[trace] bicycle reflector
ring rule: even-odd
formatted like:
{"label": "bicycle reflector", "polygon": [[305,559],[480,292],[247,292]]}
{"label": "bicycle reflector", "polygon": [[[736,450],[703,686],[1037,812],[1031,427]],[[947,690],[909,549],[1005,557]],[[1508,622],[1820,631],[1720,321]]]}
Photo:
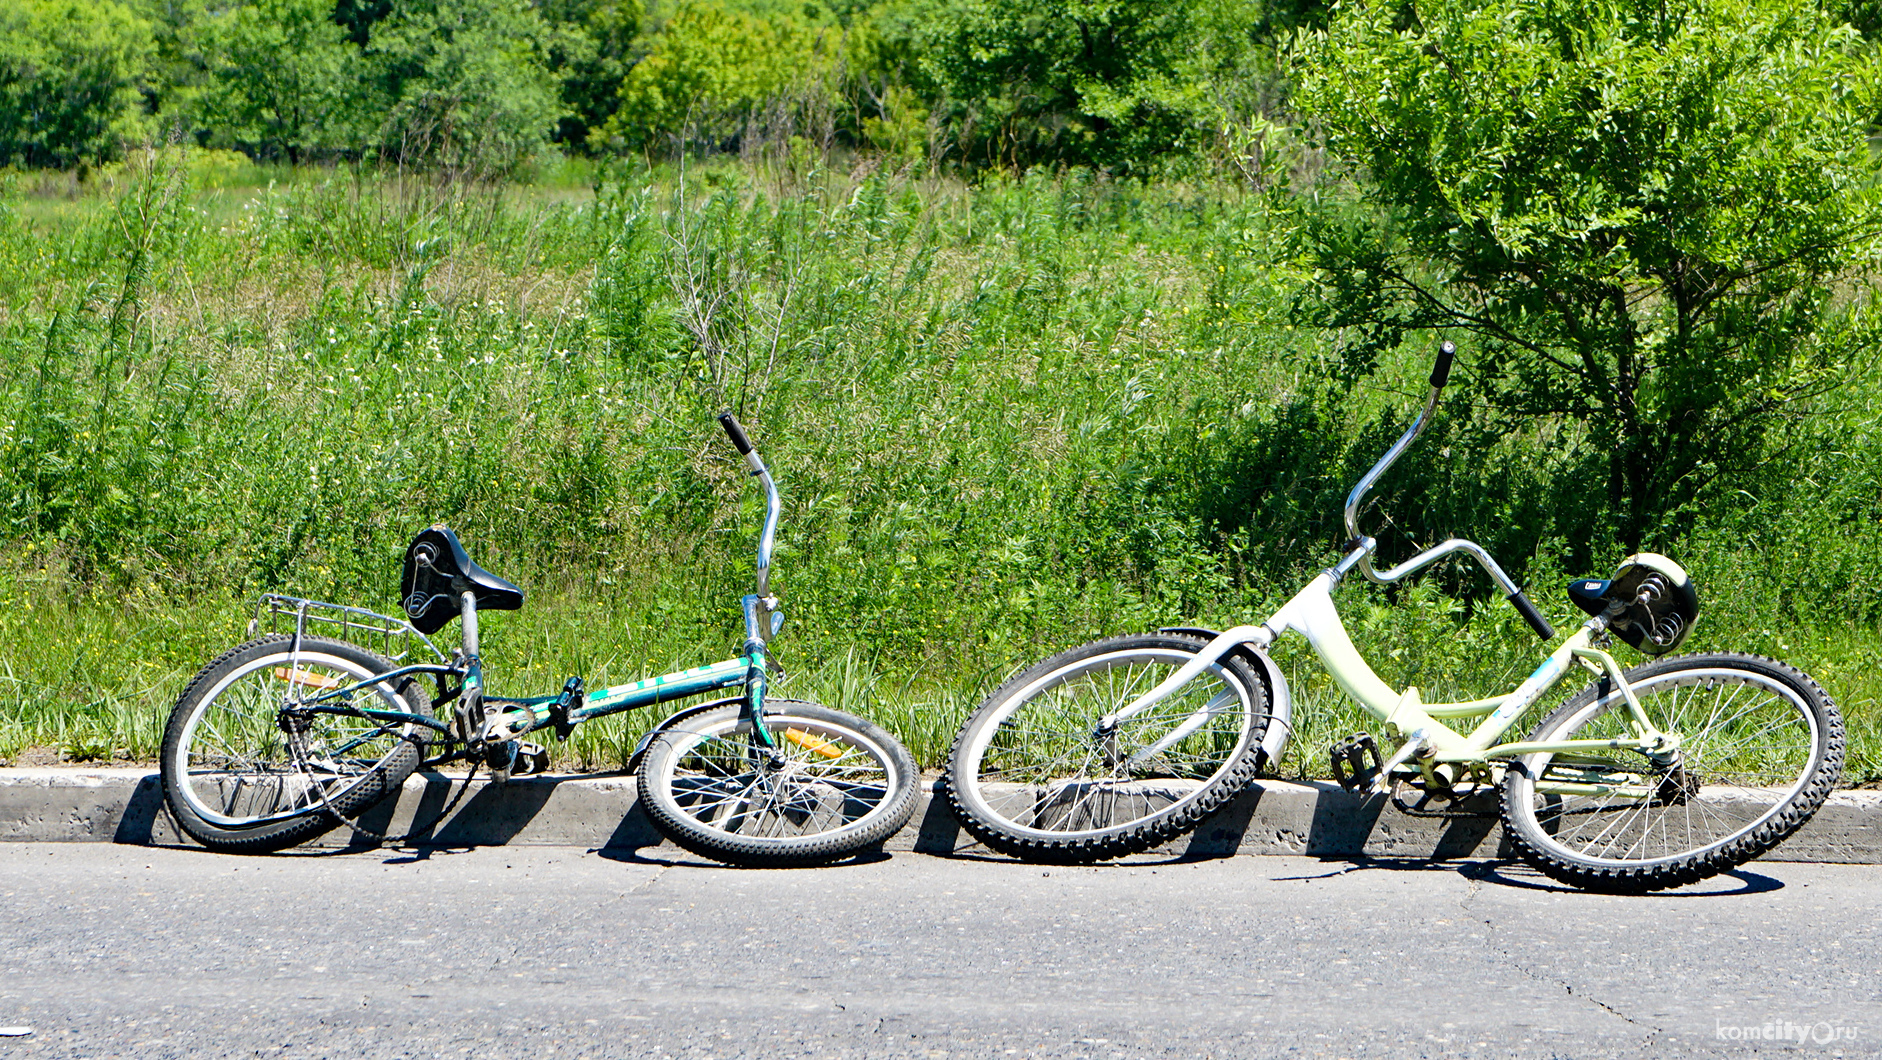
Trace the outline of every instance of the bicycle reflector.
{"label": "bicycle reflector", "polygon": [[1625,642],[1648,655],[1661,655],[1673,651],[1687,638],[1700,610],[1695,588],[1686,572],[1673,559],[1644,552],[1624,559],[1611,580],[1581,579],[1569,584],[1570,599],[1584,612],[1597,616],[1612,611],[1609,628]]}

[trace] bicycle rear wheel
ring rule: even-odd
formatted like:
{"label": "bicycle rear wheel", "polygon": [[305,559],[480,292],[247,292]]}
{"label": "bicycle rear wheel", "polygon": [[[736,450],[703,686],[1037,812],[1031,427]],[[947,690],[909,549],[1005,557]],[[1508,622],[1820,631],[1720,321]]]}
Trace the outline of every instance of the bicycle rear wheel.
{"label": "bicycle rear wheel", "polygon": [[958,735],[944,779],[950,803],[967,830],[988,847],[1026,860],[1079,863],[1139,852],[1191,829],[1250,783],[1262,764],[1260,744],[1271,714],[1266,683],[1239,656],[1230,655],[1148,710],[1108,726],[1105,721],[1190,661],[1206,642],[1182,635],[1158,634],[1103,639],[1057,655],[1019,674],[985,701]]}
{"label": "bicycle rear wheel", "polygon": [[[392,671],[392,662],[354,645],[317,637],[302,637],[299,652],[291,652],[292,638],[276,635],[245,643],[212,660],[187,686],[170,714],[161,755],[161,778],[166,804],[182,830],[205,845],[222,851],[256,853],[278,850],[306,841],[366,811],[397,790],[420,763],[430,730],[416,723],[394,724],[334,714],[288,713],[288,709],[318,694]],[[409,678],[394,688],[382,684],[358,691],[348,701],[375,708],[429,716],[429,703]]]}
{"label": "bicycle rear wheel", "polygon": [[638,782],[641,803],[658,830],[678,845],[712,859],[751,867],[790,867],[823,864],[845,858],[890,837],[913,816],[918,774],[912,756],[891,734],[863,719],[805,701],[767,700],[765,720],[780,745],[775,754],[758,746],[741,722],[741,706],[736,704],[684,717],[650,741],[641,759]]}
{"label": "bicycle rear wheel", "polygon": [[[1833,702],[1809,676],[1785,664],[1745,654],[1699,654],[1651,662],[1627,671],[1625,676],[1653,726],[1678,740],[1678,751],[1657,762],[1639,752],[1622,749],[1525,755],[1511,764],[1504,781],[1503,822],[1521,857],[1563,883],[1601,892],[1638,893],[1695,882],[1730,869],[1771,849],[1811,818],[1839,779],[1844,755],[1844,729]],[[1620,690],[1605,677],[1542,720],[1530,740],[1606,739],[1632,742],[1631,712]]]}

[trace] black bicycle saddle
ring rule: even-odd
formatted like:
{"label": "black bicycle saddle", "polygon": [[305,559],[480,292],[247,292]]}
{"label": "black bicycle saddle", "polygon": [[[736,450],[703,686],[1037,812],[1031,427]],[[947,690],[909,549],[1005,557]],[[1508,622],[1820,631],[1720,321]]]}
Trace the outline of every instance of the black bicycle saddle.
{"label": "black bicycle saddle", "polygon": [[1584,579],[1569,583],[1569,595],[1574,604],[1589,615],[1602,615],[1613,604],[1621,608],[1609,627],[1624,641],[1647,655],[1662,655],[1675,649],[1686,639],[1699,614],[1699,599],[1690,577],[1674,560],[1656,554],[1642,553],[1625,558],[1611,580]]}
{"label": "black bicycle saddle", "polygon": [[454,533],[442,524],[435,524],[418,534],[406,551],[401,586],[402,605],[413,626],[423,634],[432,635],[459,615],[461,593],[472,592],[478,610],[518,610],[523,606],[524,592],[517,585],[487,572],[472,561]]}

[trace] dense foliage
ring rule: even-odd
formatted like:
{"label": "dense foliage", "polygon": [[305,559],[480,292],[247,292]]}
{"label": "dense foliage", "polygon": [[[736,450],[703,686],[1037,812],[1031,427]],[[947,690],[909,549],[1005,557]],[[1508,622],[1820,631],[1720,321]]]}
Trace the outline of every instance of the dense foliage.
{"label": "dense foliage", "polygon": [[[1098,632],[1246,618],[1334,554],[1343,492],[1407,422],[1437,338],[1463,347],[1451,402],[1364,516],[1390,557],[1456,532],[1483,541],[1561,619],[1551,581],[1601,571],[1635,547],[1675,554],[1700,576],[1705,645],[1789,656],[1817,671],[1855,719],[1858,773],[1876,773],[1882,584],[1882,405],[1877,402],[1875,63],[1873,5],[1786,6],[1770,1],[1400,0],[1394,3],[918,0],[21,0],[0,7],[0,199],[0,756],[34,743],[148,753],[153,707],[229,635],[252,592],[282,587],[384,607],[401,545],[423,523],[449,520],[484,562],[532,587],[530,610],[491,619],[487,645],[529,685],[624,678],[728,649],[757,509],[710,421],[728,405],[748,418],[784,483],[788,506],[778,566],[792,614],[789,661],[811,693],[885,718],[932,762],[966,705],[1015,664]],[[1471,692],[1528,671],[1533,645],[1473,569],[1452,563],[1385,599],[1353,594],[1351,624],[1390,681]],[[575,748],[587,765],[618,760],[618,727]]]}
{"label": "dense foliage", "polygon": [[[1623,62],[1609,86],[1624,97],[1637,94],[1620,83],[1652,68],[1641,50],[1665,52],[1659,82],[1702,84],[1704,64],[1734,51],[1790,47],[1757,73],[1720,69],[1755,92],[1802,63],[1815,83],[1827,73],[1818,45],[1860,62],[1835,33],[1872,34],[1880,23],[1864,2],[1785,10],[1761,2],[1709,12],[1690,2],[1668,6],[1651,30],[1648,7],[1523,3],[1341,5],[1312,0],[1052,0],[315,0],[18,0],[0,14],[0,162],[63,166],[112,160],[153,136],[241,150],[259,160],[394,160],[489,176],[548,161],[554,152],[667,157],[676,152],[785,150],[793,139],[877,153],[899,164],[1008,168],[1077,165],[1140,176],[1235,172],[1265,185],[1318,169],[1319,125],[1290,101],[1293,82],[1346,45],[1377,52],[1355,28],[1458,46],[1452,62],[1512,58],[1490,81],[1533,69],[1561,100],[1575,81],[1550,76],[1550,62],[1592,70],[1605,58]],[[1536,51],[1552,28],[1572,27],[1581,40],[1547,61]],[[1332,45],[1297,47],[1330,26]],[[1477,48],[1445,34],[1489,35]],[[1865,105],[1859,88],[1836,107]],[[1453,104],[1488,86],[1453,90]]]}
{"label": "dense foliage", "polygon": [[894,0],[869,6],[852,0],[105,0],[20,0],[0,18],[0,160],[36,166],[108,161],[152,135],[186,137],[205,147],[236,147],[261,160],[390,158],[488,175],[542,160],[551,141],[566,151],[667,155],[676,150],[750,150],[796,138],[886,151],[903,163],[927,159],[976,165],[1096,164],[1124,172],[1151,172],[1219,145],[1226,130],[1268,108],[1280,83],[1272,61],[1275,42],[1300,16],[1281,17],[1255,0],[1193,5],[1133,0],[1082,0],[1044,5],[995,0]]}
{"label": "dense foliage", "polygon": [[17,162],[32,166],[68,166],[115,156],[126,142],[142,139],[150,125],[139,103],[138,87],[153,58],[152,27],[125,5],[109,0],[19,0],[0,7],[0,162]]}
{"label": "dense foliage", "polygon": [[204,25],[202,35],[209,77],[199,103],[201,119],[232,142],[246,144],[260,156],[299,162],[308,152],[347,144],[355,133],[345,119],[349,105],[345,69],[355,57],[329,5],[320,0],[256,0]]}
{"label": "dense foliage", "polygon": [[[1407,422],[1430,364],[1422,343],[1386,353],[1362,386],[1345,381],[1336,338],[1290,323],[1299,283],[1264,197],[1035,175],[974,185],[717,166],[635,174],[567,204],[559,187],[497,192],[321,175],[233,194],[191,190],[227,175],[160,162],[146,177],[67,207],[18,180],[0,201],[0,612],[0,754],[34,742],[149,751],[150,718],[199,662],[240,632],[253,592],[276,587],[391,609],[403,543],[433,519],[458,528],[478,560],[530,589],[528,608],[488,618],[484,639],[505,691],[556,687],[571,672],[612,682],[732,650],[760,508],[711,415],[739,408],[779,474],[787,504],[775,572],[791,617],[780,646],[800,690],[880,716],[933,761],[974,699],[1015,665],[1087,637],[1163,624],[1232,622],[1258,613],[1335,554],[1344,490]],[[1882,404],[1865,385],[1818,398],[1782,457],[1644,541],[1693,569],[1707,601],[1700,644],[1792,657],[1821,676],[1867,733],[1876,729],[1882,607]],[[1485,541],[1559,623],[1571,612],[1554,584],[1610,567],[1622,549],[1566,532],[1591,486],[1550,461],[1568,430],[1542,417],[1486,441],[1460,399],[1386,483],[1367,525],[1427,541],[1451,531]],[[1468,568],[1453,569],[1458,598],[1423,583],[1389,598],[1355,589],[1342,603],[1386,679],[1469,692],[1518,678],[1534,665],[1534,639]],[[569,750],[580,763],[615,763],[631,730],[599,728]],[[1300,668],[1297,691],[1324,706],[1338,697]],[[1311,767],[1319,729],[1297,741]]]}
{"label": "dense foliage", "polygon": [[1374,211],[1307,216],[1309,255],[1325,279],[1311,315],[1324,326],[1352,329],[1344,350],[1362,368],[1413,330],[1452,329],[1477,336],[1473,383],[1496,413],[1485,426],[1499,434],[1516,418],[1565,417],[1585,426],[1575,459],[1584,481],[1605,482],[1604,514],[1617,541],[1637,547],[1658,518],[1673,517],[1720,479],[1735,480],[1774,454],[1761,442],[1875,353],[1867,298],[1838,297],[1837,286],[1877,265],[1882,213],[1865,123],[1882,101],[1871,51],[1851,30],[1806,7],[1766,0],[1720,0],[1699,4],[1429,0],[1415,5],[1344,8],[1301,48],[1302,105],[1321,120],[1332,155],[1366,176],[1352,185]]}

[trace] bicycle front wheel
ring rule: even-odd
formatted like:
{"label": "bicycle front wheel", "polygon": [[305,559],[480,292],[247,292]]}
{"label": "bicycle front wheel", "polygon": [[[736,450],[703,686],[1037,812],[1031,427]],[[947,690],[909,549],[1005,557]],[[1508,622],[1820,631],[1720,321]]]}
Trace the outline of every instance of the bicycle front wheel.
{"label": "bicycle front wheel", "polygon": [[[184,689],[168,720],[160,763],[164,800],[182,830],[208,847],[231,852],[261,853],[296,845],[364,812],[398,790],[419,764],[430,730],[414,722],[396,723],[299,709],[309,698],[392,671],[393,663],[358,646],[318,637],[302,637],[298,653],[287,636],[270,636],[238,646],[209,663]],[[428,701],[408,678],[396,688],[373,684],[330,706],[356,705],[429,717]]]}
{"label": "bicycle front wheel", "polygon": [[[1503,823],[1520,855],[1542,872],[1579,888],[1616,893],[1640,893],[1689,883],[1724,872],[1769,850],[1811,818],[1839,779],[1844,755],[1844,728],[1831,698],[1806,674],[1780,662],[1741,654],[1699,654],[1649,662],[1624,674],[1650,723],[1676,741],[1676,750],[1653,757],[1625,749],[1530,754],[1512,763],[1503,782]],[[1529,739],[1536,741],[1607,739],[1633,744],[1632,713],[1621,691],[1605,677],[1547,716]]]}
{"label": "bicycle front wheel", "polygon": [[967,830],[990,848],[1028,860],[1078,863],[1139,852],[1189,830],[1248,785],[1262,765],[1260,746],[1270,715],[1266,683],[1237,655],[1216,662],[1169,697],[1132,716],[1115,716],[1194,657],[1206,642],[1179,634],[1115,637],[1072,649],[1026,670],[994,693],[967,722],[954,745],[945,779],[951,805]]}
{"label": "bicycle front wheel", "polygon": [[909,821],[914,809],[918,773],[911,754],[892,735],[865,719],[807,702],[768,699],[764,720],[778,742],[776,752],[759,746],[741,720],[741,706],[733,705],[685,717],[650,741],[639,766],[638,789],[641,803],[659,831],[678,845],[712,859],[751,867],[789,867],[827,864],[884,841]]}

